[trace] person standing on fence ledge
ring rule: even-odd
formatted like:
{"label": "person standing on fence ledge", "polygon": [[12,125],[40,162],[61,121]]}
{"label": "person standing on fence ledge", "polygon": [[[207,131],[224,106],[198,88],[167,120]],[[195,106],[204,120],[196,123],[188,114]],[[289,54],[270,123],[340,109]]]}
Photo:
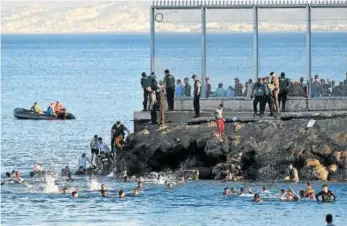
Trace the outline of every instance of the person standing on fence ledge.
{"label": "person standing on fence ledge", "polygon": [[169,111],[173,111],[174,109],[174,105],[175,87],[175,80],[174,76],[170,74],[168,69],[167,68],[164,72],[165,75],[164,80],[164,86],[166,90],[166,96],[168,105],[168,109]]}
{"label": "person standing on fence ledge", "polygon": [[265,101],[266,91],[267,91],[265,86],[262,82],[261,78],[258,78],[258,82],[254,85],[251,98],[253,99],[254,96],[253,104],[254,114],[254,118],[257,114],[257,106],[259,102],[260,107],[260,111],[259,116],[262,117],[264,113],[265,109]]}
{"label": "person standing on fence ledge", "polygon": [[285,111],[286,102],[289,90],[289,79],[285,78],[285,73],[283,72],[281,72],[281,75],[279,81],[279,89],[280,87],[278,98],[279,102],[279,106],[282,106],[282,112],[286,112]]}
{"label": "person standing on fence ledge", "polygon": [[194,98],[193,103],[195,114],[194,118],[199,118],[200,116],[200,102],[199,104],[201,93],[201,84],[200,80],[199,80],[197,75],[194,74],[192,77],[192,78],[194,81]]}
{"label": "person standing on fence ledge", "polygon": [[278,100],[279,88],[279,80],[276,76],[274,72],[270,72],[270,76],[272,79],[271,78],[271,83],[274,87],[273,93],[274,103],[274,109],[277,113],[279,110],[279,104]]}

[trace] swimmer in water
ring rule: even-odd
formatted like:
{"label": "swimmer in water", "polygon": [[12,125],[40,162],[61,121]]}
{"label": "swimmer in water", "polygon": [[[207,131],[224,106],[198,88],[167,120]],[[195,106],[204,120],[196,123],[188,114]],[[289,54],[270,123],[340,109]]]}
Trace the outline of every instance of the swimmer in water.
{"label": "swimmer in water", "polygon": [[68,165],[67,167],[66,165],[64,172],[63,170],[64,174],[65,175],[62,175],[67,177],[67,180],[72,181],[73,180],[71,176],[71,172]]}
{"label": "swimmer in water", "polygon": [[293,190],[294,189],[288,189],[287,192],[284,193],[280,198],[281,200],[286,201],[299,201],[300,199],[300,197],[296,194],[295,193]]}
{"label": "swimmer in water", "polygon": [[172,189],[173,188],[173,184],[172,183],[168,183],[167,186],[167,188]]}
{"label": "swimmer in water", "polygon": [[21,171],[16,171],[15,174],[15,182],[18,183],[23,183],[24,181],[25,180],[21,177],[20,172]]}
{"label": "swimmer in water", "polygon": [[300,193],[300,198],[303,199],[301,198],[305,198],[305,191],[304,190],[300,190],[299,195]]}
{"label": "swimmer in water", "polygon": [[137,188],[136,187],[133,191],[133,195],[136,196],[138,196],[140,194],[140,190]]}
{"label": "swimmer in water", "polygon": [[254,194],[254,192],[250,189],[252,188],[248,188],[248,193],[250,194]]}
{"label": "swimmer in water", "polygon": [[241,186],[239,195],[244,195],[244,188],[242,187]]}
{"label": "swimmer in water", "polygon": [[138,180],[137,187],[137,188],[141,189],[143,186],[143,182],[139,181]]}
{"label": "swimmer in water", "polygon": [[262,188],[262,193],[270,193],[266,188],[264,185]]}
{"label": "swimmer in water", "polygon": [[259,193],[255,193],[257,194],[254,194],[254,198],[253,201],[259,203],[263,202],[264,201],[260,199],[260,197]]}
{"label": "swimmer in water", "polygon": [[62,190],[62,194],[66,195],[68,190],[65,186]]}
{"label": "swimmer in water", "polygon": [[319,192],[316,196],[316,200],[319,201],[319,196],[322,196],[321,201],[324,202],[331,202],[331,196],[335,202],[336,198],[335,194],[331,191],[330,192],[329,188],[327,184],[324,184],[322,187],[322,191]]}
{"label": "swimmer in water", "polygon": [[119,192],[119,198],[124,198],[125,197],[125,193],[123,189],[122,188]]}
{"label": "swimmer in water", "polygon": [[184,184],[185,182],[185,180],[183,176],[179,178],[179,184]]}
{"label": "swimmer in water", "polygon": [[228,187],[226,187],[225,189],[224,187],[223,195],[229,195],[230,191]]}
{"label": "swimmer in water", "polygon": [[72,197],[75,198],[79,197],[78,196],[78,191],[73,191],[72,193]]}
{"label": "swimmer in water", "polygon": [[306,184],[307,187],[304,193],[305,198],[306,197],[310,197],[310,194],[315,192],[314,191],[313,189],[310,181],[307,181]]}
{"label": "swimmer in water", "polygon": [[231,195],[237,195],[237,190],[233,187],[230,192]]}
{"label": "swimmer in water", "polygon": [[108,197],[108,193],[107,190],[101,190],[101,196],[104,197]]}

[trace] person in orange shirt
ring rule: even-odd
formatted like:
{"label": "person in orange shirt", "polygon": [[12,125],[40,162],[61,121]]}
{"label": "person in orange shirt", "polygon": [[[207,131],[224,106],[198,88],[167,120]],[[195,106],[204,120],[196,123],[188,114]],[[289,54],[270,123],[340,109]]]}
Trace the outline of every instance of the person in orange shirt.
{"label": "person in orange shirt", "polygon": [[61,111],[62,109],[62,104],[58,101],[57,101],[54,107],[54,112],[57,113]]}
{"label": "person in orange shirt", "polygon": [[272,77],[271,83],[274,87],[273,93],[274,101],[274,109],[277,113],[279,109],[278,97],[279,91],[279,80],[276,76],[274,72],[270,72],[271,79]]}

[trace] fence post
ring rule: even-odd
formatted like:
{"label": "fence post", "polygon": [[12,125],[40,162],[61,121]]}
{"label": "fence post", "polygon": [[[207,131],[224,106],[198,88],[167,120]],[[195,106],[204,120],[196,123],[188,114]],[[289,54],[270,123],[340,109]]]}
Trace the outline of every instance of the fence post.
{"label": "fence post", "polygon": [[206,57],[206,7],[202,6],[201,11],[201,73],[202,85],[201,90],[202,98],[206,98]]}
{"label": "fence post", "polygon": [[155,14],[155,9],[152,5],[150,12],[150,71],[149,75],[150,74],[155,71]]}
{"label": "fence post", "polygon": [[253,7],[253,40],[254,44],[253,48],[254,52],[254,73],[255,81],[257,81],[259,72],[259,59],[258,42],[258,7],[254,6]]}
{"label": "fence post", "polygon": [[308,4],[306,8],[307,13],[306,36],[306,42],[307,60],[307,70],[308,88],[308,97],[312,97],[312,86],[311,73],[312,67],[311,69],[312,64],[311,57],[311,8],[309,4]]}

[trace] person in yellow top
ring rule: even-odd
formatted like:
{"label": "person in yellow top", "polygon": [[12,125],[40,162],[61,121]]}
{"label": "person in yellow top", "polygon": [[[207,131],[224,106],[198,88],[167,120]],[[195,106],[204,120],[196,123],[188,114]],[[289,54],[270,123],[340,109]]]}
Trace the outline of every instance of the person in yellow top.
{"label": "person in yellow top", "polygon": [[35,114],[42,114],[42,110],[41,109],[37,102],[35,102],[33,106],[32,106],[30,110],[33,110]]}
{"label": "person in yellow top", "polygon": [[276,76],[274,72],[270,72],[271,79],[272,77],[271,83],[274,87],[273,91],[274,105],[274,109],[277,113],[279,109],[278,97],[279,91],[279,80]]}
{"label": "person in yellow top", "polygon": [[55,113],[59,113],[62,109],[63,108],[61,103],[58,101],[57,101],[54,107],[54,111]]}

